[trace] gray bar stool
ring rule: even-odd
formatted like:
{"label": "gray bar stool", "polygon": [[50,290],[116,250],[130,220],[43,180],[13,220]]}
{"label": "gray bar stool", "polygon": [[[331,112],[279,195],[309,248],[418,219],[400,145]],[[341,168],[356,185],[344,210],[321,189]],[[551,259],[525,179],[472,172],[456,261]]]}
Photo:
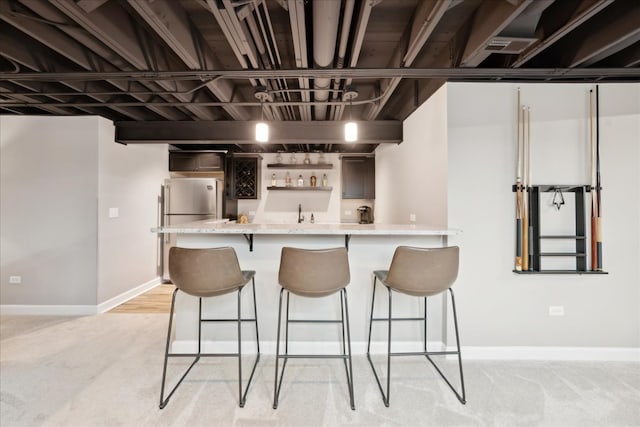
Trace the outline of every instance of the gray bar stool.
{"label": "gray bar stool", "polygon": [[[381,393],[385,406],[389,407],[390,377],[390,361],[392,356],[425,356],[451,389],[462,404],[466,403],[465,391],[459,341],[458,326],[454,294],[451,288],[457,277],[459,261],[459,250],[457,246],[441,248],[420,248],[400,246],[395,251],[390,267],[388,271],[374,271],[373,293],[367,351],[367,357],[372,368]],[[450,294],[453,312],[457,351],[427,351],[427,297],[441,293],[448,290]],[[401,321],[424,321],[424,351],[395,353],[391,353],[391,334],[392,320]],[[376,321],[384,321],[388,323],[387,362],[386,393],[383,388],[371,358],[370,351],[372,324]],[[392,318],[392,290],[413,296],[422,297],[424,301],[424,317],[402,318]],[[458,362],[462,394],[459,394],[430,357],[436,355],[454,355],[458,355]],[[373,318],[373,312],[377,279],[388,289],[388,318]]]}
{"label": "gray bar stool", "polygon": [[[276,352],[273,409],[277,408],[284,373],[288,359],[293,358],[343,358],[347,379],[351,409],[355,409],[353,391],[353,382],[349,320],[346,287],[350,281],[350,273],[347,252],[345,247],[330,249],[313,250],[283,247],[279,272],[279,282],[282,287],[280,292],[279,305]],[[331,355],[289,354],[288,347],[289,323],[340,323],[342,334],[342,354]],[[289,318],[289,301],[290,293],[300,296],[314,298],[328,296],[340,292],[341,320],[306,320]],[[286,290],[287,295],[286,308],[285,345],[285,353],[280,355],[280,338],[283,295]],[[278,381],[278,372],[280,358],[284,360]],[[346,324],[346,344],[345,341],[345,322]]]}
{"label": "gray bar stool", "polygon": [[[191,249],[172,247],[169,253],[169,275],[176,288],[173,292],[165,353],[159,409],[164,408],[173,394],[195,364],[199,361],[200,357],[238,357],[238,372],[239,406],[244,407],[248,390],[260,357],[255,289],[255,271],[241,271],[234,249],[229,247],[204,249]],[[199,299],[198,348],[197,353],[170,353],[169,350],[176,295],[179,290]],[[237,322],[238,353],[201,353],[201,328],[203,322]],[[219,296],[237,291],[237,318],[223,319],[202,319],[202,298]],[[242,388],[241,340],[241,330],[242,322],[254,322],[256,331],[257,356],[244,392]],[[167,365],[169,357],[196,357],[165,399],[164,398]],[[253,301],[254,309],[253,318],[241,318],[241,293],[245,285],[252,281]]]}

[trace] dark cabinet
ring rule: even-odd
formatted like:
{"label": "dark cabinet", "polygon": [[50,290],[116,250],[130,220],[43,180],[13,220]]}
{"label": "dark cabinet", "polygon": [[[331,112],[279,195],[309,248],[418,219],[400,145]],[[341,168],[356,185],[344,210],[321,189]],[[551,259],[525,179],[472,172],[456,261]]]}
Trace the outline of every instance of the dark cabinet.
{"label": "dark cabinet", "polygon": [[224,158],[222,153],[214,152],[173,151],[169,153],[169,171],[198,172],[204,172],[223,171],[224,163]]}
{"label": "dark cabinet", "polygon": [[375,199],[375,157],[356,156],[348,157],[346,156],[342,158],[342,199]]}
{"label": "dark cabinet", "polygon": [[227,182],[228,196],[233,199],[259,199],[261,186],[261,157],[258,155],[234,155],[229,160],[229,164],[226,179]]}

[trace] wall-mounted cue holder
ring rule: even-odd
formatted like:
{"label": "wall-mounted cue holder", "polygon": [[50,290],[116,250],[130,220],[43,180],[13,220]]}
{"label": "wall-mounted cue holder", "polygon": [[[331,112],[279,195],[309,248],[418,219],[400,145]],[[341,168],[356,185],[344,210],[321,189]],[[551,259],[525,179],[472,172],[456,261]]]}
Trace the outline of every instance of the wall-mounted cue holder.
{"label": "wall-mounted cue holder", "polygon": [[[592,185],[559,185],[538,185],[526,187],[522,187],[528,202],[528,230],[527,234],[528,258],[528,268],[520,270],[513,269],[513,272],[519,274],[608,274],[606,271],[588,269],[587,254],[588,239],[587,230],[587,212],[585,208],[586,193],[591,192]],[[552,204],[559,210],[564,204],[564,194],[573,193],[575,199],[574,212],[575,228],[567,233],[555,234],[541,234],[541,193],[554,193]],[[554,257],[575,258],[575,269],[545,269],[540,266],[544,257]],[[542,241],[566,241],[571,240],[575,242],[575,249],[571,251],[558,251],[542,250]],[[512,185],[512,191],[517,193],[517,185]]]}

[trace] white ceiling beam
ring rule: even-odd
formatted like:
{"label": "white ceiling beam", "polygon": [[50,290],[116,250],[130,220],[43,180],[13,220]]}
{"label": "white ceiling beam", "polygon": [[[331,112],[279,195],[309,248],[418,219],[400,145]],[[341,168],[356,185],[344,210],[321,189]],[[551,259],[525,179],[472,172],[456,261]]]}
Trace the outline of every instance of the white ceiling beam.
{"label": "white ceiling beam", "polygon": [[[205,68],[222,69],[221,65],[211,50],[206,46],[200,51],[204,56],[201,63],[192,35],[192,28],[187,15],[178,2],[166,0],[156,0],[152,2],[139,0],[129,0],[129,4],[162,39],[183,62],[191,69],[200,69]],[[234,91],[233,84],[228,81],[216,81],[205,85],[221,102],[232,102]],[[231,117],[236,120],[247,120],[249,116],[245,110],[229,105],[224,108]]]}
{"label": "white ceiling beam", "polygon": [[460,65],[464,67],[476,67],[492,53],[485,48],[495,36],[496,36],[528,7],[532,0],[494,0],[481,2],[479,7],[474,16],[469,37],[466,44]]}

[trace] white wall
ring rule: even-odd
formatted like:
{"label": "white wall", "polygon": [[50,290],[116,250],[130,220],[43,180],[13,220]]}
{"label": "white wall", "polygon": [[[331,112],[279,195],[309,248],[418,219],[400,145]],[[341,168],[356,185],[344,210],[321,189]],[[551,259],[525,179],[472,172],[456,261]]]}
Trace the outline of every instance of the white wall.
{"label": "white wall", "polygon": [[[167,146],[121,146],[114,142],[114,130],[110,121],[97,117],[46,117],[0,116],[1,178],[0,204],[1,230],[1,278],[0,295],[3,312],[80,314],[95,312],[98,304],[158,281],[156,236],[149,229],[158,223],[157,199],[163,179],[168,176]],[[109,207],[119,207],[119,218],[108,218]],[[22,276],[22,284],[9,284],[9,276]]]}
{"label": "white wall", "polygon": [[[449,179],[449,226],[463,229],[464,234],[449,241],[461,247],[461,271],[455,286],[464,346],[525,346],[640,347],[640,275],[639,271],[640,211],[640,84],[600,84],[600,137],[604,242],[604,268],[609,275],[517,275],[513,273],[515,237],[515,196],[510,190],[515,178],[516,84],[447,84],[448,98]],[[522,102],[531,107],[532,167],[534,184],[588,184],[588,91],[594,86],[579,84],[521,84]],[[565,317],[548,317],[548,307],[564,305]]]}
{"label": "white wall", "polygon": [[[168,177],[168,152],[166,144],[122,145],[114,142],[114,125],[106,119],[99,119],[98,129],[99,135],[98,244],[98,287],[97,302],[102,303],[140,285],[155,280],[159,274],[158,267],[158,235],[150,232],[150,228],[159,225],[159,200],[162,182]],[[116,218],[109,218],[109,208],[117,208],[120,215]]]}
{"label": "white wall", "polygon": [[[0,130],[1,168],[0,183],[1,277],[0,296],[2,304],[41,305],[94,305],[96,301],[97,277],[97,201],[98,175],[97,117],[46,117],[0,116]],[[9,276],[22,276],[22,284],[9,284]]]}
{"label": "white wall", "polygon": [[428,101],[422,105],[404,121],[403,128],[404,141],[399,145],[381,144],[376,150],[376,199],[375,204],[376,222],[391,223],[409,223],[409,214],[416,214],[416,223],[447,227],[447,89],[445,84]]}

